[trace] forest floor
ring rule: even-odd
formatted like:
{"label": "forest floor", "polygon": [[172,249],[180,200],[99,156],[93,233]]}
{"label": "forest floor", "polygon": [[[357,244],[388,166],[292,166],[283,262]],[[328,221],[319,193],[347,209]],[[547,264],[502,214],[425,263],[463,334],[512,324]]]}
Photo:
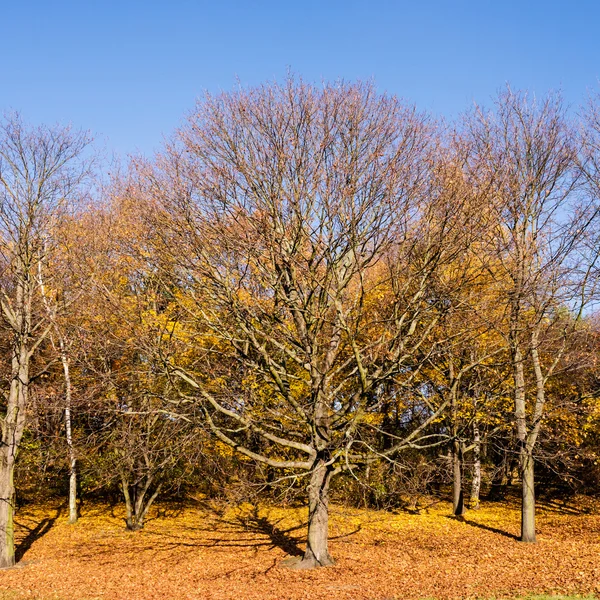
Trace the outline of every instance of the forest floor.
{"label": "forest floor", "polygon": [[158,507],[142,532],[126,532],[120,508],[87,504],[77,525],[69,526],[63,508],[51,505],[22,508],[16,515],[19,565],[0,572],[0,600],[146,600],[157,599],[180,600],[390,600],[476,598],[520,598],[536,594],[600,596],[600,501],[581,498],[575,500],[541,502],[538,513],[538,544],[524,544],[517,541],[520,515],[516,504],[484,504],[479,511],[469,511],[462,521],[449,516],[450,504],[438,503],[415,514],[350,509],[338,506],[332,507],[330,551],[337,561],[336,566],[310,571],[291,571],[280,564],[286,556],[300,554],[304,545],[306,510],[244,505],[233,509],[200,504],[179,509],[168,505]]}

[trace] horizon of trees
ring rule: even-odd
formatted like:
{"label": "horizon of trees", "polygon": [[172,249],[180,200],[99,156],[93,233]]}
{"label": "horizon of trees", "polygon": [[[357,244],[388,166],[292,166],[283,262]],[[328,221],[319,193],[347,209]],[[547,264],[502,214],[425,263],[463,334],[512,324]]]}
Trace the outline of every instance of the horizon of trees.
{"label": "horizon of trees", "polygon": [[13,566],[15,487],[65,480],[70,522],[77,522],[77,493],[119,492],[125,504],[127,528],[139,530],[156,498],[195,489],[241,498],[264,493],[280,499],[302,498],[309,508],[306,554],[288,561],[292,569],[332,565],[328,547],[329,498],[381,507],[418,504],[418,496],[439,493],[451,484],[454,515],[478,508],[482,485],[492,499],[501,497],[517,473],[522,489],[521,541],[535,542],[535,487],[596,491],[600,490],[598,370],[600,327],[593,310],[598,298],[598,242],[600,199],[600,98],[593,98],[577,117],[568,114],[558,94],[538,99],[506,87],[489,110],[477,108],[448,125],[364,83],[308,84],[293,76],[282,82],[205,97],[155,157],[137,157],[104,188],[95,184],[90,135],[67,128],[29,127],[15,113],[5,117],[0,132],[0,289],[3,402],[0,455],[0,567]]}

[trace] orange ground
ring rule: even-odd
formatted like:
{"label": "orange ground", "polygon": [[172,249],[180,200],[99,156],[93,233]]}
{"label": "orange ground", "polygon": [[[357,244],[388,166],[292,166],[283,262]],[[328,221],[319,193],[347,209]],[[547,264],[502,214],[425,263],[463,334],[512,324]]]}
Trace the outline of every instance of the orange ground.
{"label": "orange ground", "polygon": [[353,510],[333,507],[331,552],[338,562],[334,567],[305,572],[291,571],[279,565],[287,555],[298,553],[303,543],[304,510],[242,507],[235,510],[220,511],[191,506],[178,513],[164,506],[141,533],[129,533],[123,529],[122,516],[103,506],[88,507],[77,525],[71,527],[55,508],[23,509],[17,516],[21,561],[17,568],[0,572],[0,598],[26,598],[84,600],[216,599],[221,600],[317,600],[324,599],[381,600],[421,598],[469,598],[512,597],[532,593],[600,593],[600,502],[572,505],[547,504],[540,509],[538,521],[539,543],[534,545],[520,544],[513,536],[518,533],[519,512],[512,506],[485,505],[479,512],[469,512],[464,523],[448,517],[449,506],[441,503],[418,515]]}

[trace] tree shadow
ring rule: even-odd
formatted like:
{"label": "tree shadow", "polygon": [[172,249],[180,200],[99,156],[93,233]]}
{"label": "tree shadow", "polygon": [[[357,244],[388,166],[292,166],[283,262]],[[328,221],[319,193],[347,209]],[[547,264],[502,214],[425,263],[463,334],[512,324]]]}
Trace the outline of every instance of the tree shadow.
{"label": "tree shadow", "polygon": [[305,553],[299,546],[304,536],[300,536],[290,535],[294,532],[304,528],[307,523],[302,523],[298,525],[285,529],[278,527],[283,519],[279,519],[274,522],[270,521],[268,517],[260,515],[258,506],[254,506],[249,514],[241,515],[232,520],[226,520],[221,517],[220,521],[229,525],[240,525],[245,531],[267,536],[271,543],[272,548],[277,547],[292,556],[301,556]]}
{"label": "tree shadow", "polygon": [[488,531],[514,540],[519,541],[519,536],[515,535],[503,530],[466,519],[464,516],[460,516],[449,515],[447,518],[461,522],[473,527]]}
{"label": "tree shadow", "polygon": [[24,529],[28,532],[15,549],[15,562],[17,563],[21,561],[23,557],[33,544],[36,541],[45,535],[52,527],[62,512],[62,507],[56,508],[56,514],[52,517],[44,518],[32,527],[28,527],[15,521],[15,524]]}
{"label": "tree shadow", "polygon": [[[293,523],[281,525],[289,517],[273,518],[268,509],[253,506],[243,511],[232,514],[227,510],[204,502],[195,504],[204,512],[204,517],[198,525],[178,524],[176,530],[142,529],[136,545],[136,552],[151,552],[162,561],[180,561],[181,552],[192,552],[200,548],[211,548],[216,550],[251,549],[256,553],[261,549],[280,549],[290,556],[298,557],[304,555],[303,547],[306,542],[306,520],[297,520]],[[93,548],[82,548],[78,553],[78,558],[97,562],[104,556],[106,564],[112,562],[114,557],[114,546],[110,544],[102,544]],[[328,537],[332,541],[350,537],[362,530],[359,524],[354,530]],[[173,553],[170,559],[168,553]]]}
{"label": "tree shadow", "polygon": [[168,518],[176,518],[182,515],[187,508],[193,507],[197,507],[199,503],[195,502],[178,501],[178,502],[169,504],[161,503],[154,503],[154,511],[150,511],[143,522],[146,524],[152,521]]}
{"label": "tree shadow", "polygon": [[[220,519],[221,523],[240,526],[247,532],[263,535],[268,537],[272,548],[277,547],[284,551],[288,554],[294,556],[304,556],[304,551],[300,546],[306,543],[306,534],[305,530],[308,524],[306,520],[286,529],[283,529],[277,526],[285,519],[283,517],[274,521],[269,519],[269,515],[265,516],[261,516],[259,506],[253,506],[250,513],[236,517],[235,520],[230,520]],[[349,537],[361,531],[362,528],[360,524],[352,531],[335,536],[329,535],[329,540],[333,541]],[[292,532],[302,531],[301,535],[291,535]]]}
{"label": "tree shadow", "polygon": [[537,507],[542,509],[548,512],[552,512],[558,514],[566,514],[576,516],[591,514],[592,511],[587,507],[577,506],[573,504],[569,504],[569,499],[549,498],[537,498]]}

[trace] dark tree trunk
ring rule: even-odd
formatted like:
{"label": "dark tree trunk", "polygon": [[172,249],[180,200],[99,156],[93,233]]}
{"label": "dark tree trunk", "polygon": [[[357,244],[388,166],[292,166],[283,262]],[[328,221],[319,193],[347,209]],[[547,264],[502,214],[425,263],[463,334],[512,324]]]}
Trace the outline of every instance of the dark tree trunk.
{"label": "dark tree trunk", "polygon": [[456,439],[453,445],[453,514],[456,516],[462,516],[465,512],[463,487],[462,484],[462,451],[460,442]]}
{"label": "dark tree trunk", "polygon": [[501,464],[496,464],[493,474],[489,491],[487,495],[487,500],[495,502],[505,499],[506,493],[506,464],[504,460]]}
{"label": "dark tree trunk", "polygon": [[519,459],[517,455],[513,454],[509,457],[504,449],[501,454],[497,453],[497,459],[494,463],[496,468],[492,480],[490,489],[488,494],[487,499],[491,501],[497,501],[504,500],[511,482],[511,474],[517,466]]}

